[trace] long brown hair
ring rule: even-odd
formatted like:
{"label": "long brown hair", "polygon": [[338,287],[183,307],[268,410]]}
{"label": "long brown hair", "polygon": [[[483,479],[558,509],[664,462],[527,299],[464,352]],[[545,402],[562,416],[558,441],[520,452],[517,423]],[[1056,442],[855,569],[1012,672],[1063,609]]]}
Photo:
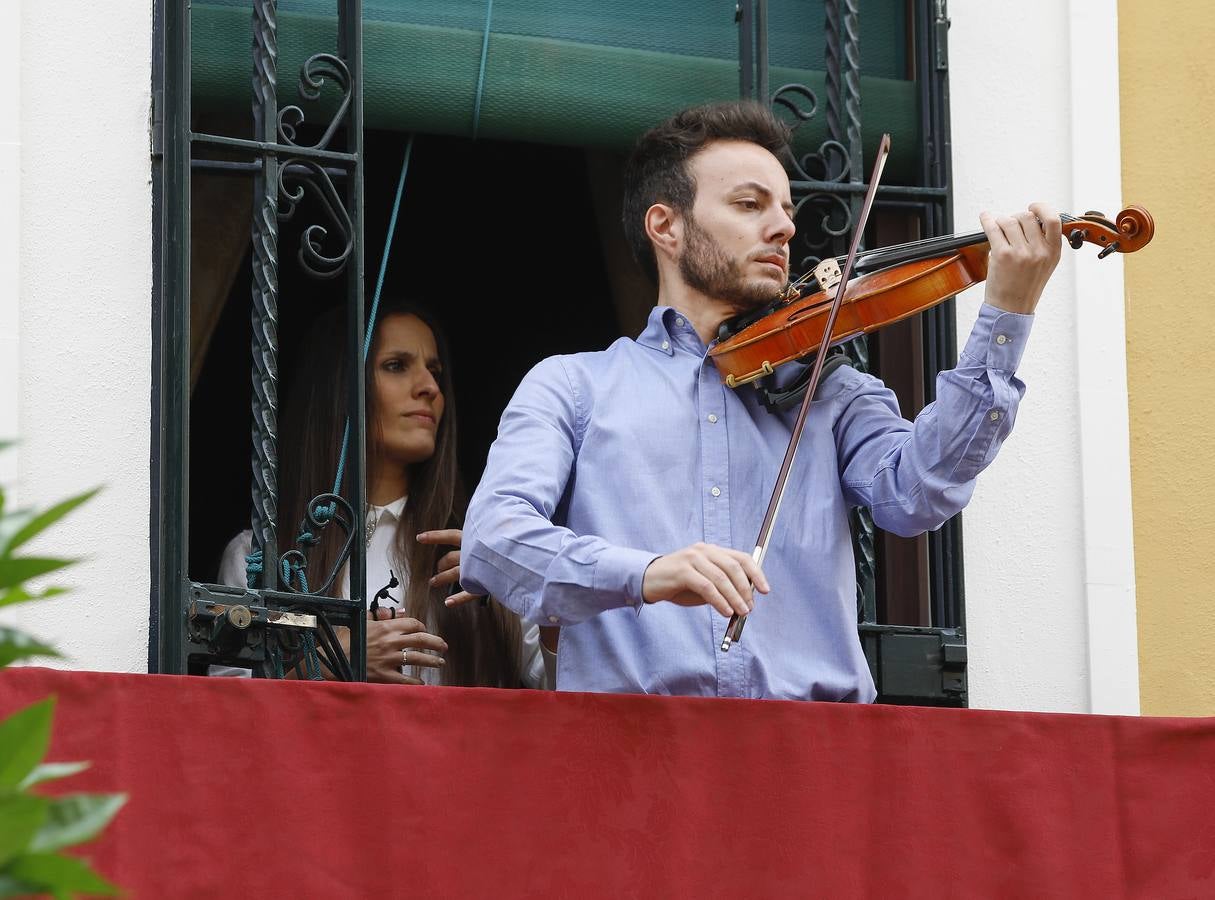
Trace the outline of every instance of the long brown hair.
{"label": "long brown hair", "polygon": [[[427,312],[399,298],[381,299],[372,351],[364,368],[368,455],[377,454],[380,441],[372,364],[379,338],[379,324],[396,315],[413,315],[429,327],[435,339],[442,370],[438,380],[446,405],[437,428],[434,454],[410,467],[408,500],[399,521],[394,554],[408,572],[408,592],[403,605],[406,614],[421,621],[450,645],[441,677],[444,685],[517,687],[521,685],[520,623],[516,615],[491,599],[487,606],[473,603],[450,609],[444,603],[448,590],[429,587],[438,559],[451,548],[420,544],[413,539],[418,532],[461,527],[465,502],[456,459],[457,420],[451,356],[443,332]],[[286,399],[282,426],[279,510],[279,545],[281,550],[293,547],[311,498],[332,489],[346,421],[347,356],[343,313],[338,311],[319,317],[303,346]],[[320,542],[309,551],[308,576],[314,589],[319,588],[340,552],[343,535],[334,523],[320,531]],[[350,500],[348,485],[340,493]]]}

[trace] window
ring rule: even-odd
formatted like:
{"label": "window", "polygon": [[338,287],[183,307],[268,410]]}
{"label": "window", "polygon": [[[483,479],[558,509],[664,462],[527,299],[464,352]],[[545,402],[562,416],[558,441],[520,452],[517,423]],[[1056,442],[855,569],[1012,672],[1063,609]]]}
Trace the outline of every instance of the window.
{"label": "window", "polygon": [[[736,19],[681,3],[626,0],[500,4],[492,12],[481,2],[379,3],[362,15],[359,2],[283,0],[272,29],[266,0],[159,1],[157,54],[159,267],[155,286],[159,369],[155,401],[153,670],[186,671],[191,651],[185,623],[191,602],[219,602],[209,589],[223,544],[249,520],[250,386],[276,380],[233,361],[250,358],[250,340],[274,319],[279,349],[270,355],[280,374],[273,387],[288,391],[292,349],[319,309],[360,301],[357,270],[368,264],[370,285],[380,260],[393,190],[408,133],[414,136],[409,177],[384,289],[427,299],[454,343],[461,411],[460,468],[469,488],[477,481],[500,411],[522,374],[544,355],[603,347],[620,334],[636,334],[652,300],[652,289],[629,262],[616,222],[621,157],[638,133],[681,105],[736,96],[769,96],[798,129],[794,200],[803,199],[798,252],[806,264],[842,251],[868,169],[861,151],[890,129],[897,143],[867,240],[871,247],[949,231],[949,177],[944,2],[886,0],[857,15],[855,2],[741,1]],[[875,532],[862,511],[856,518],[859,626],[884,699],[896,702],[965,703],[960,524],[910,542]],[[312,279],[296,259],[302,231],[318,221],[329,227],[328,248],[343,237],[311,188],[294,216],[256,251],[248,239],[257,201],[249,183],[290,160],[318,182],[327,180],[352,221],[349,259],[338,279]],[[935,372],[956,359],[951,308],[941,308],[852,349],[859,363],[866,363],[895,389],[909,416],[929,401]],[[275,128],[277,108],[289,104],[304,60],[337,47],[349,67],[351,110],[317,151],[269,152],[286,139]],[[279,90],[255,128],[248,114],[250,7],[259,12],[261,41],[276,46]],[[300,145],[319,142],[341,99],[332,77],[292,137]],[[555,230],[534,201],[534,184],[560,182],[564,228]],[[253,464],[261,496],[253,506],[268,510],[265,454]],[[249,314],[259,275],[275,311]],[[467,260],[457,273],[434,266],[433,259],[455,255]],[[546,242],[546,265],[534,264],[537,234]],[[207,627],[240,641],[219,615]]]}

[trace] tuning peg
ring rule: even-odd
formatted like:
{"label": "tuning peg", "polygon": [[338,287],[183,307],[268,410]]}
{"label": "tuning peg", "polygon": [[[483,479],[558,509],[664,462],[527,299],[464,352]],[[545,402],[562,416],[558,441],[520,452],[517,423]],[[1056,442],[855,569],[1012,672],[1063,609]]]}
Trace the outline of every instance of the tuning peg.
{"label": "tuning peg", "polygon": [[1085,242],[1086,232],[1082,229],[1078,229],[1068,233],[1067,240],[1072,248],[1078,250],[1082,247]]}
{"label": "tuning peg", "polygon": [[1103,248],[1098,255],[1098,259],[1102,259],[1115,252],[1119,249],[1119,243],[1115,241]]}

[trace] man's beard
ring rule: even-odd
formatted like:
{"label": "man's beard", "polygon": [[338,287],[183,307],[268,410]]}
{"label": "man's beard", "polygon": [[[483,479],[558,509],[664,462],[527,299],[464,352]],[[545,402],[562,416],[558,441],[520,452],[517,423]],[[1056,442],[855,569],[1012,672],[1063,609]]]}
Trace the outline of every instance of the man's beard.
{"label": "man's beard", "polygon": [[749,282],[743,273],[740,264],[729,256],[712,236],[698,225],[689,213],[685,219],[685,249],[679,261],[680,273],[687,284],[708,297],[727,303],[737,312],[747,311],[770,302],[778,295],[779,290],[760,282]]}

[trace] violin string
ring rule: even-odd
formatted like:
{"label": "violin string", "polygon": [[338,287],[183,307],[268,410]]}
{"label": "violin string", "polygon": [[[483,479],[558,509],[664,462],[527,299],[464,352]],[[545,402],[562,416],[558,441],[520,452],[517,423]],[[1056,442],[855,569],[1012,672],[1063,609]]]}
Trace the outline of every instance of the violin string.
{"label": "violin string", "polygon": [[[906,255],[909,251],[914,251],[917,257],[926,258],[986,241],[986,235],[983,231],[962,235],[948,235],[891,245],[862,253],[855,263],[855,270],[861,270],[893,264],[909,260]],[[788,289],[796,289],[806,284],[815,275],[811,269],[788,284]],[[1079,221],[1078,217],[1065,213],[1060,213],[1060,220],[1066,224]],[[847,257],[836,257],[837,262],[842,264]]]}

